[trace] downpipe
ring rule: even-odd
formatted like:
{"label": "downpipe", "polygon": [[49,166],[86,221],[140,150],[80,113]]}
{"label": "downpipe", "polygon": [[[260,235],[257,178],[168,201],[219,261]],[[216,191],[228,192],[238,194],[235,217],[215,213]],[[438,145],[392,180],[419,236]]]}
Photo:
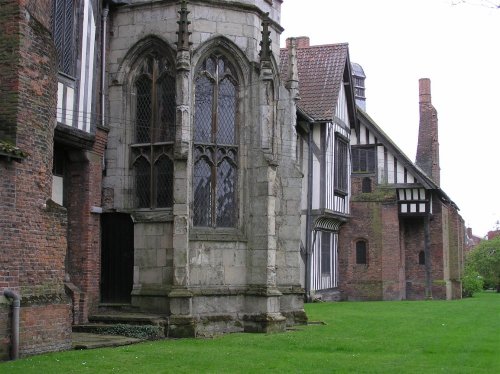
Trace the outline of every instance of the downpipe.
{"label": "downpipe", "polygon": [[306,247],[305,286],[305,302],[307,303],[312,301],[311,288],[311,269],[312,245],[311,241],[312,231],[311,233],[312,224],[311,220],[312,220],[311,214],[312,204],[312,186],[313,178],[312,169],[313,165],[312,150],[312,130],[313,129],[309,128],[308,139],[308,161],[307,190],[307,202],[306,225]]}
{"label": "downpipe", "polygon": [[11,344],[12,345],[11,350],[11,359],[14,360],[18,359],[19,355],[19,335],[20,313],[20,298],[19,294],[11,290],[4,290],[4,296],[8,298],[13,300],[12,305],[12,311]]}

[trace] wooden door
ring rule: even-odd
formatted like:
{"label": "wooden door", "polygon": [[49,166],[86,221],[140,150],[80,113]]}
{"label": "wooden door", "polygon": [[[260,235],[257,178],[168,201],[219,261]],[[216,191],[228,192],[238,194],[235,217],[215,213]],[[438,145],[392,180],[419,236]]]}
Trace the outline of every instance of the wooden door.
{"label": "wooden door", "polygon": [[105,303],[130,303],[133,283],[134,245],[134,226],[130,215],[121,213],[106,213],[101,216],[101,301]]}

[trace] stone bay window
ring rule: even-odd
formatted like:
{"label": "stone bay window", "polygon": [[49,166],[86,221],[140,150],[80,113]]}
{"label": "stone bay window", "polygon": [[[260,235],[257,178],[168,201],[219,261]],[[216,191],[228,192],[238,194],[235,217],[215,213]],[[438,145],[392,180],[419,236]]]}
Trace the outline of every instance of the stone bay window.
{"label": "stone bay window", "polygon": [[175,76],[171,65],[167,59],[151,53],[143,60],[133,84],[133,91],[132,96],[134,100],[132,107],[135,111],[134,120],[134,141],[131,147],[135,186],[135,207],[140,208],[171,208],[173,203],[173,172],[172,149],[175,137]]}
{"label": "stone bay window", "polygon": [[232,64],[222,55],[211,55],[200,64],[196,72],[195,83],[194,139],[193,170],[193,225],[199,227],[235,227],[237,223],[238,141],[237,123],[238,119],[238,81]]}

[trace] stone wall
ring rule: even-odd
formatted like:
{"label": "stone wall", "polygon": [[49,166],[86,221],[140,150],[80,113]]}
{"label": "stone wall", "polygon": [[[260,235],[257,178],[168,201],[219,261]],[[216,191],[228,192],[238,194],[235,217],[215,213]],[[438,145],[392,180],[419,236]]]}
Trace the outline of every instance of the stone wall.
{"label": "stone wall", "polygon": [[[107,173],[104,179],[105,209],[129,212],[134,217],[135,253],[133,304],[143,309],[151,309],[171,315],[170,332],[175,335],[208,335],[231,331],[265,331],[274,323],[282,329],[286,320],[279,312],[288,313],[290,323],[294,323],[294,314],[303,313],[299,271],[299,244],[301,176],[294,166],[295,151],[291,146],[294,140],[295,108],[286,91],[282,92],[283,100],[278,102],[279,86],[276,61],[272,61],[261,71],[259,53],[264,12],[270,12],[273,56],[279,56],[279,1],[249,1],[242,2],[214,1],[207,2],[195,1],[188,3],[191,53],[186,55],[176,51],[179,3],[175,2],[132,3],[111,14],[108,69],[111,83],[109,92],[110,130],[106,155]],[[213,49],[228,55],[236,67],[241,92],[239,112],[238,185],[238,227],[225,229],[193,228],[191,223],[192,165],[191,145],[194,75],[195,66]],[[134,194],[130,163],[129,145],[132,141],[133,119],[131,108],[131,76],[138,58],[150,48],[159,50],[169,58],[177,61],[177,132],[174,150],[174,205],[172,210],[157,210],[146,213],[134,208]],[[275,138],[262,140],[264,119],[269,120]]]}

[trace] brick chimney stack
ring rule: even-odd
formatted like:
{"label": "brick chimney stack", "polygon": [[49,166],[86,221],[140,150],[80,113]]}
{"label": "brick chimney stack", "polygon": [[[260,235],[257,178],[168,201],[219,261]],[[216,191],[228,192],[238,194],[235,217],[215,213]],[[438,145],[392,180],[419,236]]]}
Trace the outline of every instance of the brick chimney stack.
{"label": "brick chimney stack", "polygon": [[430,79],[426,78],[419,79],[419,110],[420,116],[419,133],[416,160],[416,164],[439,186],[440,182],[439,150],[438,131],[438,124],[437,111],[433,106],[431,100],[431,84]]}
{"label": "brick chimney stack", "polygon": [[310,46],[310,38],[306,36],[299,36],[301,37],[291,38],[287,38],[286,41],[286,48],[290,50],[291,46],[292,39],[295,40],[296,46],[296,48],[306,48]]}

